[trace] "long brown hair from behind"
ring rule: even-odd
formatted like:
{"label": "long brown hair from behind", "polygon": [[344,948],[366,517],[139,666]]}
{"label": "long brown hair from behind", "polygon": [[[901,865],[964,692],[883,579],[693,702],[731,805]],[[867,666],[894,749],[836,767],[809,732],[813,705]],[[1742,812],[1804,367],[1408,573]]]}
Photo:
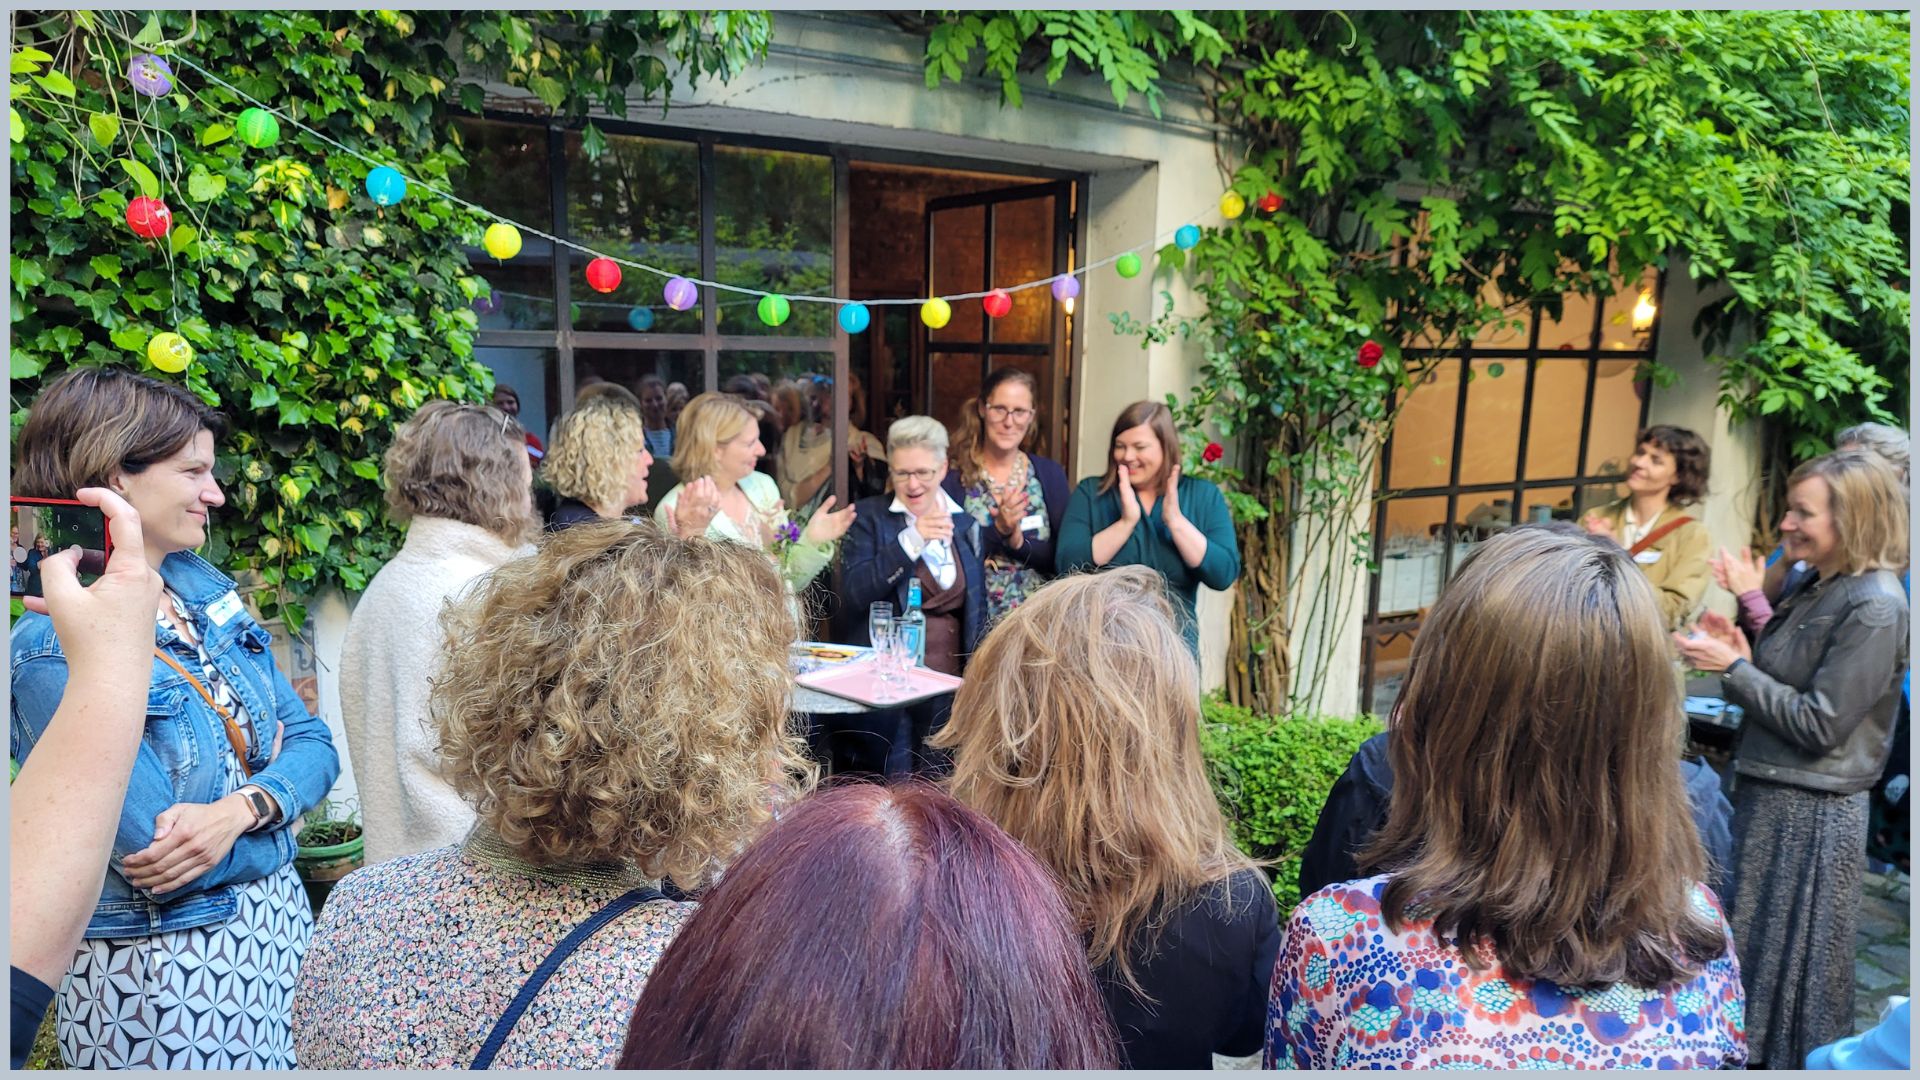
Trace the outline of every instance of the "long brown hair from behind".
{"label": "long brown hair from behind", "polygon": [[1255,863],[1236,848],[1206,774],[1199,742],[1200,698],[1197,667],[1181,636],[1160,575],[1145,567],[1129,566],[1053,581],[1001,621],[974,656],[947,724],[931,742],[955,750],[951,790],[1033,850],[1060,878],[1070,907],[1088,936],[1091,963],[1109,963],[1136,993],[1131,953],[1151,943],[1151,930],[1199,890]]}
{"label": "long brown hair from behind", "polygon": [[1019,447],[1024,451],[1034,443],[1039,426],[1037,382],[1030,373],[1020,368],[1008,366],[995,369],[986,377],[977,396],[968,400],[962,408],[959,428],[953,435],[950,459],[959,471],[963,489],[981,485],[984,481],[984,463],[981,449],[986,442],[985,422],[981,412],[999,387],[1009,382],[1016,382],[1027,387],[1035,402],[1035,413]]}
{"label": "long brown hair from behind", "polygon": [[1706,863],[1676,762],[1684,717],[1655,591],[1619,547],[1545,528],[1522,527],[1488,541],[1468,559],[1423,623],[1389,727],[1389,756],[1396,785],[1387,821],[1357,858],[1390,873],[1381,906],[1391,927],[1429,916],[1439,934],[1455,936],[1469,965],[1489,945],[1508,974],[1578,989],[1624,982],[1647,988],[1671,985],[1725,951],[1724,933],[1692,903]]}
{"label": "long brown hair from behind", "polygon": [[1113,447],[1123,433],[1143,425],[1148,426],[1159,442],[1163,455],[1161,483],[1171,474],[1171,470],[1181,462],[1180,442],[1171,410],[1164,403],[1144,400],[1128,405],[1117,417],[1110,433],[1106,468],[1099,490],[1102,494],[1113,489],[1118,479],[1118,465],[1113,456]]}

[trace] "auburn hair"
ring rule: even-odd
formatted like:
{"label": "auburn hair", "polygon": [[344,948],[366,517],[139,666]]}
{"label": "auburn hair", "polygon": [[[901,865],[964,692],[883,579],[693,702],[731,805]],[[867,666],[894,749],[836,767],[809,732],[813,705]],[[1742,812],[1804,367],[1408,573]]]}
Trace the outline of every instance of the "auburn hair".
{"label": "auburn hair", "polygon": [[1472,554],[1424,621],[1389,726],[1389,756],[1396,783],[1386,823],[1358,855],[1359,864],[1382,867],[1390,876],[1382,897],[1383,914],[1396,930],[1414,918],[1431,918],[1436,932],[1456,937],[1467,964],[1479,966],[1478,951],[1489,946],[1509,974],[1579,989],[1623,982],[1651,989],[1680,981],[1726,950],[1723,929],[1693,902],[1706,865],[1677,764],[1684,720],[1663,621],[1653,587],[1620,547],[1556,529],[1523,526],[1488,541]]}
{"label": "auburn hair", "polygon": [[483,528],[511,544],[521,543],[538,531],[531,500],[530,466],[523,429],[508,415],[492,406],[436,400],[427,402],[397,429],[384,458],[383,474],[389,518],[402,525],[419,516],[451,519]]}
{"label": "auburn hair", "polygon": [[1118,479],[1118,464],[1112,452],[1122,434],[1137,427],[1148,426],[1160,444],[1163,456],[1162,483],[1181,462],[1179,437],[1170,408],[1164,403],[1143,400],[1129,405],[1119,414],[1111,430],[1107,466],[1098,491],[1102,493],[1112,490]]}

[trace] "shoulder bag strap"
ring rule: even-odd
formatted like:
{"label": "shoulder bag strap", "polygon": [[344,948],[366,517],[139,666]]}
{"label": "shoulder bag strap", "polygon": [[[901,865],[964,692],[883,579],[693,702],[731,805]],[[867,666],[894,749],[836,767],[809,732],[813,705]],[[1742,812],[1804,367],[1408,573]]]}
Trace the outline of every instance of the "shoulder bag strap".
{"label": "shoulder bag strap", "polygon": [[1651,531],[1632,546],[1628,552],[1631,557],[1638,555],[1677,529],[1693,521],[1692,517],[1682,515]]}
{"label": "shoulder bag strap", "polygon": [[560,965],[597,932],[610,922],[639,904],[665,898],[660,891],[650,886],[643,886],[617,897],[578,926],[558,944],[522,986],[506,1010],[493,1027],[469,1068],[473,1070],[487,1070],[518,1020]]}
{"label": "shoulder bag strap", "polygon": [[222,719],[228,741],[241,764],[244,774],[250,778],[254,771],[248,759],[248,747],[246,737],[229,711],[221,706],[205,686],[181,664],[157,645],[153,654],[186,679],[207,703]]}

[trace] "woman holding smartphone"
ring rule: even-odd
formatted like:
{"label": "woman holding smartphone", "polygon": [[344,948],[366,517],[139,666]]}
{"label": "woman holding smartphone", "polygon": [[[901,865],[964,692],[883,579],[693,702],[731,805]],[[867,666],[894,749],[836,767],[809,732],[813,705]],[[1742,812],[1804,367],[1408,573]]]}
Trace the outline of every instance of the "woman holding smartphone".
{"label": "woman holding smartphone", "polygon": [[[165,583],[156,615],[145,725],[98,904],[69,967],[57,1003],[57,1034],[64,1063],[73,1068],[293,1068],[290,997],[314,921],[293,864],[292,822],[328,793],[340,768],[325,722],[311,716],[272,658],[269,635],[245,609],[230,578],[194,554],[224,496],[213,476],[215,439],[225,420],[182,387],[111,368],[75,370],[52,381],[35,400],[17,441],[15,495],[69,499],[82,487],[108,487],[139,512],[145,558]],[[69,666],[56,629],[46,616],[29,613],[16,622],[11,641],[12,755],[26,762],[58,708],[69,680]]]}
{"label": "woman holding smartphone", "polygon": [[1084,479],[1072,493],[1055,549],[1059,573],[1127,565],[1146,566],[1160,573],[1179,613],[1183,638],[1197,656],[1196,599],[1199,585],[1223,591],[1237,581],[1241,566],[1230,513],[1219,488],[1204,480],[1182,477],[1179,462],[1179,441],[1170,410],[1164,404],[1141,400],[1124,409],[1113,425],[1110,464],[1104,476]]}

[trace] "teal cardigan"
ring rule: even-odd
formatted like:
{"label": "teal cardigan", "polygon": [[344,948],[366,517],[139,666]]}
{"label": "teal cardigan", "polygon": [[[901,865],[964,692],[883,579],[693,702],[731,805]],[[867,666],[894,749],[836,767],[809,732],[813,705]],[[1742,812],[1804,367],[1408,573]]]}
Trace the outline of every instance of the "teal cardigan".
{"label": "teal cardigan", "polygon": [[1121,501],[1117,488],[1100,493],[1101,477],[1084,479],[1073,491],[1056,541],[1056,562],[1059,574],[1126,565],[1144,565],[1160,573],[1180,614],[1182,632],[1190,649],[1198,656],[1195,610],[1198,585],[1224,591],[1236,581],[1242,568],[1229,508],[1217,487],[1209,481],[1183,476],[1179,481],[1179,502],[1183,515],[1207,538],[1207,549],[1199,567],[1188,567],[1181,558],[1162,516],[1163,499],[1156,501],[1109,563],[1095,567],[1092,554],[1092,536],[1121,519]]}

